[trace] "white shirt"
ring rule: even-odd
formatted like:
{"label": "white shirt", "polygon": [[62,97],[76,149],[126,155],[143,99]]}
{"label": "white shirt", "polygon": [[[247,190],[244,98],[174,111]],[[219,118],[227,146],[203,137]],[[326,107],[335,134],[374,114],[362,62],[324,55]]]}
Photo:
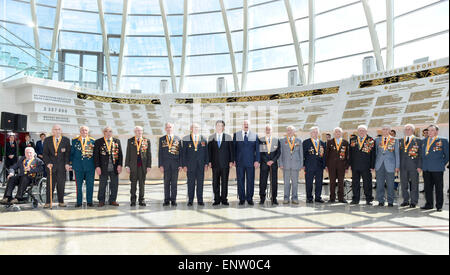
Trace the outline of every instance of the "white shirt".
{"label": "white shirt", "polygon": [[222,142],[223,133],[218,134],[220,133],[216,133],[216,141],[221,141]]}

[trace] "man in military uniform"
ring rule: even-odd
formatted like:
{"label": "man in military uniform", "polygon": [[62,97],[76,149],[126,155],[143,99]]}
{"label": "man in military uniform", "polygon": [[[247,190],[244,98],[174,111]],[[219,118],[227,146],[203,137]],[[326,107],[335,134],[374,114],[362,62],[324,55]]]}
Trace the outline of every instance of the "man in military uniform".
{"label": "man in military uniform", "polygon": [[267,125],[265,130],[267,134],[259,139],[260,147],[260,158],[261,162],[260,173],[260,203],[262,206],[265,202],[266,196],[266,191],[268,182],[268,178],[270,177],[271,195],[271,201],[273,205],[278,205],[277,197],[278,191],[278,160],[281,154],[281,147],[279,139],[272,135],[272,125]]}
{"label": "man in military uniform", "polygon": [[376,171],[377,197],[380,206],[384,206],[385,202],[385,186],[387,186],[387,198],[389,207],[394,207],[394,200],[395,192],[394,188],[395,174],[399,173],[400,165],[400,160],[399,143],[397,139],[390,135],[391,128],[387,126],[382,128],[382,137],[376,139],[375,143],[376,149],[376,162],[375,167]]}
{"label": "man in military uniform", "polygon": [[[12,165],[9,170],[8,183],[4,194],[4,198],[0,202],[2,204],[8,204],[6,203],[16,204],[23,200],[23,196],[25,191],[30,184],[37,173],[41,173],[43,170],[44,164],[41,160],[37,158],[35,153],[34,148],[30,147],[25,150],[25,157],[21,157],[16,164]],[[13,190],[18,185],[18,190],[14,199],[12,197]],[[18,170],[18,175],[14,177],[15,170]]]}
{"label": "man in military uniform", "polygon": [[54,190],[56,185],[59,207],[67,207],[64,203],[64,195],[66,178],[66,174],[70,167],[70,159],[71,143],[69,138],[62,136],[61,125],[54,125],[52,129],[52,136],[46,138],[44,142],[43,156],[45,165],[47,167],[48,183],[47,182],[49,188],[50,182],[50,174],[52,179],[52,190],[47,188],[47,196],[44,208],[50,208],[52,207],[51,203]]}
{"label": "man in military uniform", "polygon": [[434,199],[434,192],[436,197],[436,207],[438,212],[442,211],[444,200],[444,194],[443,190],[444,184],[444,180],[443,176],[445,171],[446,166],[449,161],[449,143],[447,139],[438,136],[439,131],[439,127],[435,125],[430,125],[428,128],[428,138],[423,142],[421,150],[422,150],[422,166],[425,188],[425,192],[426,204],[420,209],[427,210],[433,209]]}
{"label": "man in military uniform", "polygon": [[284,199],[283,204],[289,204],[291,199],[293,204],[299,204],[298,193],[298,180],[300,171],[304,166],[303,148],[302,139],[295,137],[295,127],[290,125],[287,129],[287,133],[286,138],[283,138],[280,142],[281,150],[281,154],[279,160],[279,167],[283,170],[284,186]]}
{"label": "man in military uniform", "polygon": [[376,154],[375,145],[375,140],[371,137],[367,135],[367,126],[363,125],[358,127],[358,135],[350,140],[349,160],[352,173],[352,188],[353,196],[351,204],[356,205],[360,203],[360,181],[362,176],[363,182],[363,187],[367,205],[371,205],[373,200],[372,179],[372,171],[374,171]]}
{"label": "man in military uniform", "polygon": [[136,194],[138,181],[139,183],[139,206],[146,206],[145,199],[145,183],[147,174],[151,171],[152,160],[151,147],[151,141],[143,136],[144,132],[144,128],[137,126],[134,131],[135,135],[134,137],[129,139],[127,145],[127,149],[125,163],[125,167],[128,174],[130,174],[131,188],[130,192],[131,196],[131,202],[130,206],[132,207],[136,206],[136,202],[137,198]]}
{"label": "man in military uniform", "polygon": [[[313,198],[316,203],[325,203],[321,196],[322,192],[323,178],[323,172],[326,166],[326,154],[326,144],[319,139],[319,127],[312,127],[310,133],[311,138],[304,141],[303,144],[303,151],[305,171],[306,190],[307,196],[307,203],[313,203]],[[313,180],[315,184],[315,196],[314,198],[312,192],[313,190]]]}
{"label": "man in military uniform", "polygon": [[110,180],[109,189],[110,189],[109,200],[109,205],[118,207],[117,199],[119,179],[119,175],[122,173],[123,159],[122,147],[119,139],[113,138],[113,131],[111,127],[105,127],[103,131],[104,137],[95,141],[94,150],[94,163],[96,168],[96,172],[100,178],[99,190],[98,193],[99,207],[104,207],[106,199],[106,188],[108,184],[108,179]]}
{"label": "man in military uniform", "polygon": [[200,129],[199,125],[194,123],[191,127],[191,134],[183,138],[182,152],[183,170],[187,173],[188,195],[188,206],[192,206],[193,203],[196,185],[197,185],[197,201],[199,206],[204,206],[203,197],[203,193],[204,173],[208,168],[209,160],[207,142],[206,138],[199,134]]}
{"label": "man in military uniform", "polygon": [[410,206],[410,208],[414,208],[417,206],[419,198],[419,173],[421,173],[422,162],[421,147],[422,141],[418,138],[414,136],[415,126],[411,124],[409,124],[404,127],[404,137],[400,141],[400,178],[403,200],[402,207]]}
{"label": "man in military uniform", "polygon": [[165,127],[166,135],[160,138],[159,143],[158,165],[160,170],[164,175],[164,201],[163,206],[169,206],[170,202],[173,206],[177,206],[176,200],[177,196],[177,191],[178,177],[179,173],[182,169],[182,141],[179,137],[174,135],[174,125],[171,123],[166,123]]}
{"label": "man in military uniform", "polygon": [[80,129],[80,136],[72,140],[71,155],[71,168],[74,170],[75,174],[77,193],[77,198],[76,207],[78,208],[82,206],[83,200],[83,182],[86,182],[86,198],[88,207],[93,207],[93,193],[94,189],[95,167],[93,155],[95,143],[95,139],[89,136],[89,128],[86,126],[81,126]]}

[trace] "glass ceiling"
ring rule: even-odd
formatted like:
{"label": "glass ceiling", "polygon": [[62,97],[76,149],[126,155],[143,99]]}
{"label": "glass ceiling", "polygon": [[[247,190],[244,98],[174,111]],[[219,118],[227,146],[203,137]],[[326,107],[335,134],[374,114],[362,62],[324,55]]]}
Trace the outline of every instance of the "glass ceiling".
{"label": "glass ceiling", "polygon": [[[83,56],[83,68],[103,71],[108,79],[104,85],[112,82],[111,89],[123,91],[140,90],[144,93],[160,93],[160,80],[168,80],[169,92],[184,92],[189,93],[216,92],[216,79],[223,76],[227,81],[228,92],[288,87],[288,71],[295,69],[304,75],[305,84],[325,82],[362,74],[362,59],[367,56],[375,56],[374,38],[379,43],[380,55],[384,70],[411,64],[415,59],[427,57],[431,60],[449,56],[449,0],[270,0],[53,0],[0,0],[0,24],[32,45],[38,46],[44,54],[50,55],[58,10],[58,2],[61,1],[59,32],[55,50],[57,59],[65,52],[64,62],[79,65],[77,58],[72,58],[77,51],[82,51],[86,54],[97,53],[102,60],[93,59],[88,55]],[[393,59],[390,63],[387,54],[388,45],[387,12],[393,11]],[[387,9],[388,3],[393,3],[392,10]],[[367,13],[374,22],[371,26]],[[374,37],[369,32],[373,25]],[[71,73],[66,72],[66,79]]]}

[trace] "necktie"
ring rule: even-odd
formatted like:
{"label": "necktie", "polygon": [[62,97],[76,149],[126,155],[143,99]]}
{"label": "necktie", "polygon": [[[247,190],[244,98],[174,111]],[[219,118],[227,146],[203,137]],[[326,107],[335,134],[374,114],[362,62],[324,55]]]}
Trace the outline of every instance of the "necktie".
{"label": "necktie", "polygon": [[407,142],[405,143],[409,144],[410,138],[411,137],[407,137]]}
{"label": "necktie", "polygon": [[221,146],[221,135],[218,135],[218,145],[220,149]]}
{"label": "necktie", "polygon": [[316,139],[315,142],[316,148],[318,145],[318,141]]}
{"label": "necktie", "polygon": [[244,141],[248,141],[248,135],[247,134],[249,133],[245,132],[245,136]]}

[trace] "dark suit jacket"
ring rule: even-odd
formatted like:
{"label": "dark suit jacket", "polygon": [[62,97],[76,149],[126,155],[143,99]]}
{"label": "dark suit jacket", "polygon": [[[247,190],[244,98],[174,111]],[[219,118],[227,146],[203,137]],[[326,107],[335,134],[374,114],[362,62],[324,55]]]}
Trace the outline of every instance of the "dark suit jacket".
{"label": "dark suit jacket", "polygon": [[[95,141],[94,150],[94,163],[96,168],[101,168],[102,174],[108,174],[108,165],[110,157],[107,147],[105,143],[104,138],[101,138]],[[113,151],[114,159],[114,171],[117,175],[118,173],[117,167],[123,165],[123,155],[120,140],[113,138],[113,147],[110,149]]]}
{"label": "dark suit jacket", "polygon": [[[44,163],[39,158],[35,158],[31,164],[30,168],[32,169],[26,174],[33,177],[34,177],[36,173],[42,173],[44,170]],[[9,168],[9,174],[14,173],[15,170],[18,170],[18,176],[22,176],[25,175],[25,169],[23,161],[27,158],[25,157],[20,157],[18,161],[13,165]]]}
{"label": "dark suit jacket", "polygon": [[260,148],[260,158],[261,164],[267,164],[267,162],[272,161],[273,161],[275,166],[279,165],[278,164],[278,160],[281,155],[281,144],[279,139],[274,137],[272,137],[271,152],[269,155],[268,152],[267,143],[264,136],[259,138]]}
{"label": "dark suit jacket", "polygon": [[[326,146],[325,142],[321,141],[320,142],[320,147],[319,152],[316,152],[313,142],[311,138],[310,138],[303,141],[303,151],[305,171],[307,172],[310,171],[322,170],[325,169],[326,165]],[[320,153],[317,156],[316,153]]]}
{"label": "dark suit jacket", "polygon": [[[135,137],[128,139],[127,145],[127,149],[125,161],[125,167],[129,167],[132,173],[137,173],[138,163],[137,145],[135,141]],[[152,164],[151,144],[150,140],[145,138],[142,142],[140,150],[140,154],[142,162],[142,166],[144,169],[151,168]]]}
{"label": "dark suit jacket", "polygon": [[169,152],[169,147],[166,138],[166,136],[164,136],[159,139],[158,167],[162,167],[167,166],[169,162],[175,162],[178,167],[182,167],[182,141],[180,137],[176,136],[174,136],[174,140],[173,140],[171,149]]}
{"label": "dark suit jacket", "polygon": [[62,139],[58,148],[58,153],[55,157],[55,153],[53,141],[53,136],[45,138],[44,145],[43,156],[45,165],[53,164],[53,171],[65,171],[65,165],[69,165],[70,161],[71,141],[67,137],[61,136]]}
{"label": "dark suit jacket", "polygon": [[21,156],[25,156],[25,149],[28,147],[31,147],[35,149],[35,145],[34,142],[30,141],[27,147],[26,143],[27,142],[24,142],[20,143],[19,148],[20,154]]}
{"label": "dark suit jacket", "polygon": [[233,137],[234,147],[234,157],[235,155],[236,166],[241,167],[253,167],[255,162],[260,162],[260,154],[259,139],[256,133],[249,131],[248,134],[248,140],[246,142],[241,130],[240,132],[235,133]]}
{"label": "dark suit jacket", "polygon": [[421,150],[422,142],[420,138],[414,137],[409,146],[407,150],[407,152],[405,152],[405,146],[404,144],[405,138],[400,139],[400,169],[402,170],[406,170],[410,171],[412,170],[416,171],[417,169],[422,167],[422,154]]}
{"label": "dark suit jacket", "polygon": [[219,149],[218,143],[216,139],[216,134],[211,135],[208,140],[208,149],[209,161],[211,164],[213,169],[220,169],[229,168],[229,163],[234,161],[234,145],[231,136],[223,133],[221,145]]}
{"label": "dark suit jacket", "polygon": [[183,138],[182,151],[182,155],[183,167],[187,167],[189,170],[193,169],[197,169],[209,164],[208,149],[208,144],[206,138],[200,135],[200,140],[198,144],[198,151],[195,151],[194,144],[191,135],[190,135]]}
{"label": "dark suit jacket", "polygon": [[35,149],[37,155],[43,155],[43,143],[40,139],[39,141],[37,141]]}
{"label": "dark suit jacket", "polygon": [[[16,158],[18,155],[18,148],[17,143],[15,140],[12,144],[8,141],[7,140],[6,147],[6,157],[8,157],[10,155],[14,155]],[[17,159],[14,160],[17,161]]]}
{"label": "dark suit jacket", "polygon": [[349,159],[352,170],[359,170],[361,171],[373,169],[375,168],[376,156],[375,140],[372,137],[368,136],[363,145],[362,150],[360,150],[358,141],[359,137],[354,138],[350,140],[350,144]]}
{"label": "dark suit jacket", "polygon": [[326,157],[326,165],[328,168],[335,169],[347,169],[349,166],[349,143],[346,139],[342,139],[341,147],[338,153],[336,143],[334,137],[333,139],[327,142]]}

